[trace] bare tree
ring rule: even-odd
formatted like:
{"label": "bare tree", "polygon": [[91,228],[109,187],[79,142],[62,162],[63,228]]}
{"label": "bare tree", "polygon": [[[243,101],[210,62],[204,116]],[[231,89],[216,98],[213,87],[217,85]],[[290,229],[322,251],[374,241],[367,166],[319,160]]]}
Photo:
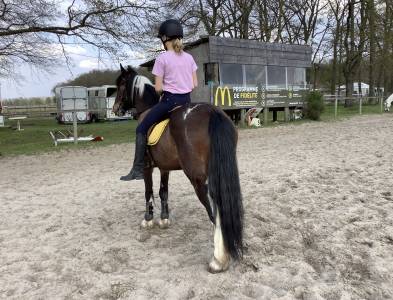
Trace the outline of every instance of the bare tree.
{"label": "bare tree", "polygon": [[376,19],[375,1],[373,0],[367,0],[367,10],[366,15],[368,16],[369,24],[368,28],[369,50],[369,96],[374,96],[375,78],[375,67],[376,45],[376,22],[375,17]]}
{"label": "bare tree", "polygon": [[392,69],[393,65],[393,61],[392,57],[393,53],[393,3],[389,0],[383,1],[385,6],[385,10],[383,16],[383,44],[382,48],[383,68],[382,66],[383,80],[385,89],[388,93],[393,92],[393,74]]}
{"label": "bare tree", "polygon": [[22,62],[42,68],[48,68],[58,62],[59,56],[63,55],[69,61],[68,44],[81,44],[99,48],[113,57],[123,54],[124,46],[134,47],[144,44],[144,34],[148,33],[147,15],[154,15],[156,11],[155,5],[147,1],[110,0],[106,1],[96,0],[73,0],[67,7],[59,0],[31,0],[27,1],[13,0],[0,0],[0,76],[9,76],[16,73],[18,64]]}
{"label": "bare tree", "polygon": [[330,86],[330,93],[334,95],[336,88],[336,84],[340,85],[341,83],[338,77],[339,77],[338,72],[339,72],[338,67],[340,65],[339,54],[341,53],[342,43],[339,42],[342,41],[343,27],[343,22],[345,14],[345,5],[342,0],[328,0],[329,8],[329,12],[332,14],[334,23],[332,27],[332,37],[331,42],[333,54],[332,52],[332,66]]}
{"label": "bare tree", "polygon": [[[363,1],[358,2],[355,0],[348,0],[347,5],[347,16],[344,43],[346,59],[345,57],[344,73],[346,86],[346,96],[351,97],[354,91],[353,86],[354,80],[361,62],[366,40],[365,32],[366,28],[365,2]],[[347,99],[346,106],[351,105],[351,101]]]}
{"label": "bare tree", "polygon": [[311,44],[317,30],[317,25],[321,22],[321,18],[320,14],[324,11],[328,4],[323,1],[317,0],[291,0],[286,2],[286,9],[292,12],[294,16],[290,25],[290,30],[292,31],[293,39],[297,41],[297,43]]}

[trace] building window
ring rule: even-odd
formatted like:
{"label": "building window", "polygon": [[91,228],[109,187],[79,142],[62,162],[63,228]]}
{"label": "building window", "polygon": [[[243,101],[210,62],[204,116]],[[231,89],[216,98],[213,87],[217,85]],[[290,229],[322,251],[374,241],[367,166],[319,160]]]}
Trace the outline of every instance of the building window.
{"label": "building window", "polygon": [[218,63],[205,63],[204,66],[205,85],[219,84],[219,72]]}
{"label": "building window", "polygon": [[266,85],[266,81],[265,66],[263,65],[245,65],[245,69],[246,85],[255,86],[260,86],[260,85],[264,86]]}
{"label": "building window", "polygon": [[116,95],[117,88],[109,88],[107,89],[107,93],[106,97],[115,97]]}
{"label": "building window", "polygon": [[286,87],[286,67],[276,66],[267,66],[267,76],[268,88],[274,88],[285,89]]}
{"label": "building window", "polygon": [[306,85],[306,73],[305,68],[287,67],[287,74],[288,84],[288,88],[294,87],[295,88],[304,88]]}
{"label": "building window", "polygon": [[236,85],[243,85],[243,66],[240,64],[220,64],[220,78],[221,84]]}

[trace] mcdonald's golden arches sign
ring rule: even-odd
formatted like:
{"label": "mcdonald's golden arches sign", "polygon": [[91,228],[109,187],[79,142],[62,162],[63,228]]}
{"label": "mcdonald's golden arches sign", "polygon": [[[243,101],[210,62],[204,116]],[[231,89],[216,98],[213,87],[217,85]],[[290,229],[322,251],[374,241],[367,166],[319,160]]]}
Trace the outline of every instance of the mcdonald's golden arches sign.
{"label": "mcdonald's golden arches sign", "polygon": [[216,89],[214,97],[214,104],[215,106],[219,106],[219,104],[222,106],[232,106],[232,94],[230,90],[227,86],[221,87],[222,86],[218,86]]}

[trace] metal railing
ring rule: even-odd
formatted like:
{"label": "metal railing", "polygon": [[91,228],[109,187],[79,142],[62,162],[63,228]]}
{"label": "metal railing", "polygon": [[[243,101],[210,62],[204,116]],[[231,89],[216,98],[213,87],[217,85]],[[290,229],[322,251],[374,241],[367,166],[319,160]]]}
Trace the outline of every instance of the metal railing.
{"label": "metal railing", "polygon": [[343,106],[345,108],[353,108],[355,104],[358,108],[359,115],[363,114],[363,109],[365,105],[373,105],[379,107],[379,112],[382,113],[384,112],[384,96],[376,96],[372,97],[366,96],[359,96],[349,97],[334,95],[323,95],[325,104],[330,105],[334,105],[334,117],[337,118],[338,114],[339,106]]}

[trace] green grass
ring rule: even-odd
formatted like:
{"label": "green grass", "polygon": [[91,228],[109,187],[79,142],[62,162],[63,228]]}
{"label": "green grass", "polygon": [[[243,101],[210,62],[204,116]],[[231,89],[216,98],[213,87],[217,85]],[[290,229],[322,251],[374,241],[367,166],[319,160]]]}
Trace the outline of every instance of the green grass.
{"label": "green grass", "polygon": [[[49,134],[49,131],[61,130],[65,133],[67,129],[73,132],[72,125],[59,125],[54,119],[42,118],[29,118],[21,121],[21,127],[25,130],[21,131],[17,131],[8,127],[0,128],[0,157],[24,154],[34,154],[46,152],[57,151],[64,149],[79,149],[89,147],[96,147],[114,144],[132,142],[135,140],[135,128],[137,124],[134,120],[107,122],[103,122],[88,124],[78,124],[78,130],[81,136],[93,135],[94,136],[104,136],[104,142],[80,142],[76,145],[72,143],[63,143],[55,147],[52,139]],[[337,119],[345,118],[359,114],[359,108],[356,103],[351,107],[346,108],[342,105],[339,105]],[[335,120],[334,115],[334,105],[327,105],[321,117],[321,121],[326,121]],[[363,105],[362,114],[380,114],[380,104],[373,105]],[[272,122],[273,113],[269,112],[269,121],[267,126],[275,126],[284,124],[284,112],[280,111],[277,115],[278,122]],[[291,124],[297,125],[312,121],[303,119],[301,120],[292,121]],[[16,121],[10,121],[6,119],[6,126],[16,126]],[[241,129],[245,127],[239,126]]]}
{"label": "green grass", "polygon": [[[73,132],[72,125],[67,124],[63,125],[57,123],[55,119],[42,118],[38,119],[26,119],[21,121],[21,128],[25,129],[21,131],[14,130],[8,127],[0,128],[0,156],[5,156],[25,154],[33,154],[45,152],[56,151],[63,149],[71,149],[103,146],[113,144],[130,142],[135,140],[135,128],[137,124],[135,120],[104,122],[85,124],[78,124],[78,131],[80,136],[86,136],[91,135],[104,137],[104,141],[100,142],[80,142],[76,145],[72,143],[62,143],[55,147],[52,139],[49,134],[50,131],[60,130],[65,133],[67,129]],[[6,120],[6,126],[16,127],[16,121],[12,121]]]}
{"label": "green grass", "polygon": [[[350,107],[346,107],[342,104],[338,105],[337,114],[337,120],[353,116],[359,115],[359,105],[355,102],[354,105]],[[381,114],[381,109],[380,104],[363,104],[362,109],[362,115],[373,114]],[[328,121],[335,120],[334,111],[334,105],[325,105],[324,111],[321,115],[321,121]],[[285,116],[284,115],[284,111],[277,111],[277,122],[273,122],[273,113],[269,111],[268,120],[268,126],[275,126],[276,124],[280,124],[284,123]],[[299,120],[291,121],[291,124],[300,124],[311,121],[306,119],[301,119]],[[261,119],[261,122],[263,126],[263,119]],[[260,116],[263,118],[263,112]]]}
{"label": "green grass", "polygon": [[[345,108],[343,104],[338,105],[337,110],[337,119],[345,118],[356,115],[359,115],[359,107],[358,103],[354,103],[354,105],[350,107],[346,107]],[[362,115],[373,114],[379,114],[381,113],[381,109],[380,104],[366,104],[362,105]],[[324,121],[334,120],[335,119],[334,112],[334,105],[325,105],[325,109],[321,116],[321,120]]]}

